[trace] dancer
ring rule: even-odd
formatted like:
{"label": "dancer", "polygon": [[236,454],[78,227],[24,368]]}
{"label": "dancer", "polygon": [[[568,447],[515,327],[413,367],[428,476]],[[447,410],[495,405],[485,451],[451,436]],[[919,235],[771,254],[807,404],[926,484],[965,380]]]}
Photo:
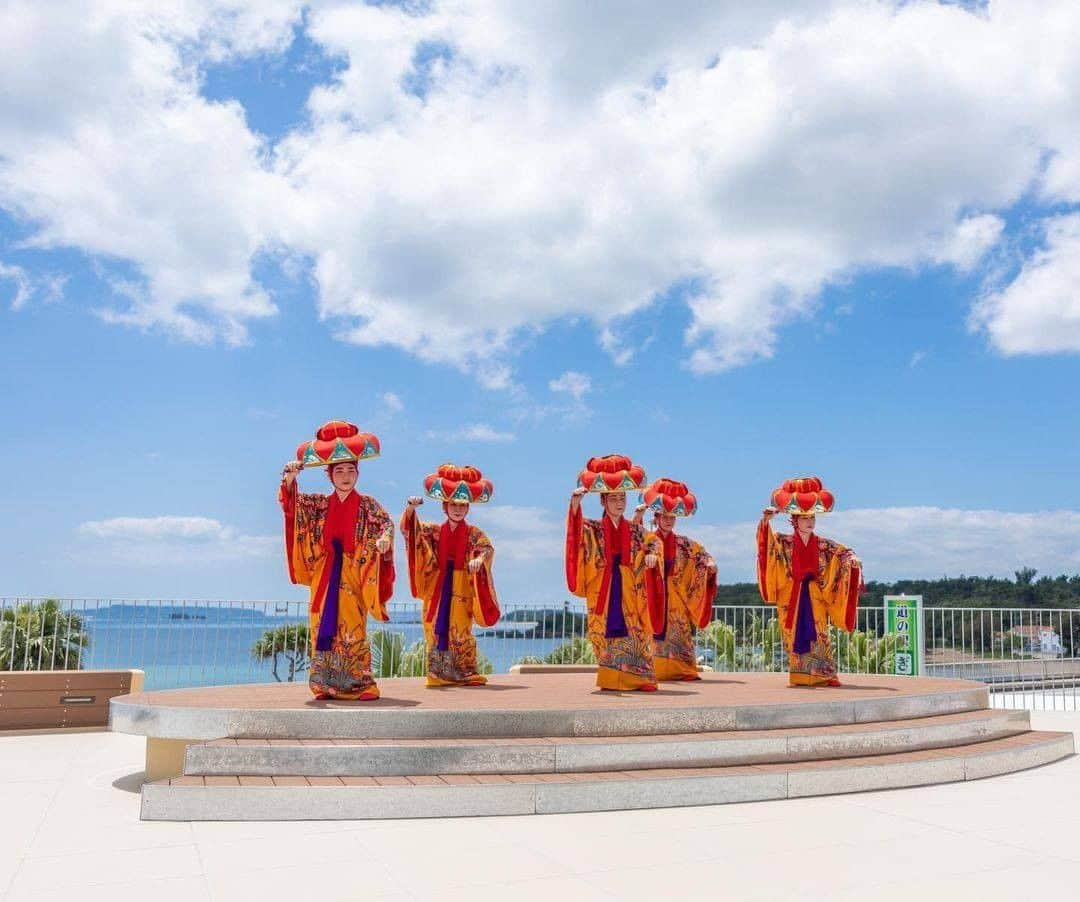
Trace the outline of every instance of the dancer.
{"label": "dancer", "polygon": [[[394,591],[393,525],[389,516],[374,498],[357,493],[358,461],[380,455],[378,438],[345,421],[330,421],[319,429],[314,440],[300,445],[295,460],[285,465],[279,496],[285,519],[285,550],[291,582],[310,586],[310,634],[313,648],[308,683],[316,699],[375,700],[380,695],[371,671],[371,654],[366,631],[368,614],[383,622],[389,619],[385,606]],[[303,467],[326,467],[333,490],[329,495],[298,493],[296,475]]]}
{"label": "dancer", "polygon": [[[644,529],[625,520],[626,490],[639,490],[645,485],[645,472],[623,455],[592,457],[578,477],[578,486],[571,496],[567,523],[565,566],[569,591],[587,600],[587,628],[598,666],[597,685],[600,689],[653,691],[657,689],[653,663],[650,605],[659,606],[663,591],[656,551],[646,546]],[[586,491],[600,493],[603,512],[600,520],[583,519],[580,503]]]}
{"label": "dancer", "polygon": [[[772,493],[772,505],[764,510],[757,532],[757,564],[759,589],[764,602],[776,605],[785,647],[789,654],[789,682],[791,686],[840,686],[828,631],[829,624],[848,632],[854,629],[859,595],[863,589],[861,564],[849,548],[815,534],[816,515],[833,510],[834,496],[824,488],[819,477],[805,477],[786,481]],[[769,521],[778,512],[790,513],[794,534],[774,534]]]}
{"label": "dancer", "polygon": [[493,485],[475,467],[444,464],[424,480],[426,495],[442,503],[446,519],[441,525],[419,521],[415,508],[424,502],[420,496],[409,497],[400,525],[407,551],[411,595],[423,603],[422,615],[427,649],[427,687],[456,685],[479,686],[488,682],[477,670],[477,645],[471,629],[473,621],[484,627],[494,626],[500,615],[492,574],[494,547],[482,530],[465,522],[471,503],[487,503],[493,492]]}
{"label": "dancer", "polygon": [[663,550],[664,595],[657,614],[652,619],[653,653],[656,678],[661,681],[692,681],[699,680],[693,628],[704,628],[711,621],[717,585],[717,566],[701,544],[675,533],[676,518],[693,516],[697,507],[696,498],[684,483],[668,479],[658,479],[646,488],[641,497],[642,503],[635,511],[634,523],[640,523],[647,509],[654,513],[654,532],[647,534],[647,545],[658,540]]}

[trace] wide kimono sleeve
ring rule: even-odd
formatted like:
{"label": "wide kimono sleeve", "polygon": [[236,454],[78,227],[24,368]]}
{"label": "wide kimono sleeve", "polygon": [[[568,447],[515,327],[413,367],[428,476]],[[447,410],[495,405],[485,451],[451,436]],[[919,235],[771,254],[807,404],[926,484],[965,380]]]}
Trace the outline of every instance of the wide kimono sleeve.
{"label": "wide kimono sleeve", "polygon": [[[648,532],[640,525],[630,524],[631,540],[632,570],[634,577],[634,587],[640,598],[645,600],[651,623],[655,629],[665,622],[667,606],[667,588],[665,584],[662,550],[657,547],[660,540],[654,533]],[[659,558],[657,564],[652,567],[646,566],[645,558],[651,552]]]}
{"label": "wide kimono sleeve", "polygon": [[768,519],[763,517],[759,524],[757,532],[757,575],[760,595],[765,603],[777,605],[782,616],[789,602],[792,583],[790,551],[772,529]]}
{"label": "wide kimono sleeve", "polygon": [[566,580],[569,591],[579,597],[588,598],[587,583],[591,568],[586,546],[586,531],[584,527],[584,519],[580,505],[575,508],[572,504],[567,514],[564,559]]}
{"label": "wide kimono sleeve", "polygon": [[400,526],[405,545],[410,584],[410,593],[415,599],[431,602],[438,579],[438,545],[437,526],[421,521],[413,507],[409,506],[401,517]]}
{"label": "wide kimono sleeve", "polygon": [[835,627],[849,632],[855,629],[859,596],[863,588],[861,567],[847,548],[841,544],[818,537],[821,578],[819,584],[829,620]]}
{"label": "wide kimono sleeve", "polygon": [[[375,499],[368,496],[361,496],[361,513],[358,521],[355,559],[361,570],[360,581],[363,603],[368,613],[377,620],[386,621],[390,620],[386,605],[392,596],[395,573],[393,558],[393,521],[385,510]],[[391,540],[390,549],[384,557],[378,550],[376,544],[379,538],[386,534]]]}
{"label": "wide kimono sleeve", "polygon": [[279,488],[278,497],[284,516],[284,549],[290,581],[295,584],[310,585],[315,563],[324,554],[321,546],[316,540],[316,527],[325,508],[324,497],[319,494],[300,494],[295,480],[287,486],[283,480]]}
{"label": "wide kimono sleeve", "polygon": [[677,576],[683,583],[683,592],[696,626],[700,628],[706,627],[712,619],[714,599],[716,595],[718,575],[717,570],[708,566],[710,555],[700,543],[688,539],[684,548],[686,563]]}
{"label": "wide kimono sleeve", "polygon": [[474,526],[470,526],[468,552],[469,561],[480,556],[484,563],[476,573],[467,570],[473,595],[472,602],[472,612],[473,620],[482,627],[492,627],[499,620],[500,612],[492,572],[494,546],[483,531]]}

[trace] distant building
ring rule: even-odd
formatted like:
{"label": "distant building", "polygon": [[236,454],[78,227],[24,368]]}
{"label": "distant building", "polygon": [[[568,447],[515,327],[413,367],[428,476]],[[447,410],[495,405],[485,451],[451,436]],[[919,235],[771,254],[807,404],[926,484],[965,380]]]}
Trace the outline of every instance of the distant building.
{"label": "distant building", "polygon": [[1036,654],[1058,657],[1063,655],[1065,651],[1059,635],[1052,627],[1041,625],[1013,626],[1005,635],[1021,639],[1021,649],[1025,652]]}

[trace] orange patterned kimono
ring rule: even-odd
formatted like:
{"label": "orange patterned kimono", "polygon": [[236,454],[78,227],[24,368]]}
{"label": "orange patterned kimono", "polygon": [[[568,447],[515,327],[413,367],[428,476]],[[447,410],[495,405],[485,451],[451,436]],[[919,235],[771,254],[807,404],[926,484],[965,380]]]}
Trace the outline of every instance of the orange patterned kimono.
{"label": "orange patterned kimono", "polygon": [[646,568],[644,560],[646,552],[644,529],[623,519],[616,525],[606,513],[600,520],[584,519],[580,507],[568,513],[565,558],[567,582],[571,592],[587,600],[587,628],[598,666],[597,684],[601,689],[632,690],[655,686],[649,602],[657,603],[664,593],[657,568]]}
{"label": "orange patterned kimono", "polygon": [[[477,643],[471,632],[474,621],[484,628],[494,625],[500,616],[491,569],[493,546],[483,531],[461,520],[452,530],[449,521],[439,524],[421,522],[411,507],[402,516],[400,526],[407,549],[411,595],[424,603],[422,613],[428,657],[427,686],[464,685],[483,685],[487,679],[477,672]],[[475,573],[468,571],[468,561],[484,555],[484,565]]]}
{"label": "orange patterned kimono", "polygon": [[830,625],[849,632],[855,627],[858,599],[862,584],[861,568],[839,543],[813,535],[807,544],[796,534],[774,534],[767,518],[762,518],[757,531],[759,591],[764,602],[776,605],[785,647],[789,654],[789,682],[795,686],[827,685],[836,681],[836,667],[828,630]]}
{"label": "orange patterned kimono", "polygon": [[653,617],[653,653],[657,680],[699,680],[693,627],[704,628],[712,619],[713,602],[717,586],[717,572],[707,566],[710,558],[703,546],[687,537],[659,530],[646,536],[646,545],[658,540],[663,547],[664,599],[658,616]]}
{"label": "orange patterned kimono", "polygon": [[309,686],[315,695],[341,699],[378,698],[378,690],[371,671],[371,654],[366,632],[368,614],[383,622],[389,619],[385,605],[393,593],[394,571],[392,550],[380,556],[375,543],[384,534],[392,535],[393,523],[386,511],[371,497],[353,492],[342,502],[335,491],[329,495],[298,493],[295,481],[287,489],[283,484],[278,495],[285,515],[285,550],[291,582],[310,586],[310,608],[309,627],[312,646]]}

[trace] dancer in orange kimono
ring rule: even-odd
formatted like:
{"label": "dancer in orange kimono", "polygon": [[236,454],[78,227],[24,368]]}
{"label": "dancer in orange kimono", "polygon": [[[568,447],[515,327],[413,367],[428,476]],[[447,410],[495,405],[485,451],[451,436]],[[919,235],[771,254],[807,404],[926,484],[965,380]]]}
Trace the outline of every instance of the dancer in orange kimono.
{"label": "dancer in orange kimono", "polygon": [[[623,455],[591,458],[578,478],[578,486],[571,496],[566,535],[565,562],[567,584],[572,593],[587,600],[587,628],[598,666],[597,684],[601,689],[655,691],[657,687],[653,663],[650,605],[659,606],[663,592],[656,551],[646,546],[644,529],[625,520],[626,490],[640,490],[646,481],[644,471]],[[600,520],[584,519],[579,504],[586,491],[600,493],[603,512]]]}
{"label": "dancer in orange kimono", "polygon": [[[319,429],[315,441],[306,442],[297,449],[297,459],[286,464],[279,494],[285,521],[285,551],[291,582],[310,586],[309,628],[313,647],[308,684],[317,699],[375,700],[380,695],[371,671],[371,654],[366,631],[368,614],[383,622],[389,619],[385,606],[394,591],[393,522],[374,498],[355,492],[359,460],[379,456],[379,439],[349,423],[333,420]],[[334,490],[328,495],[298,493],[296,478],[300,468],[325,466]]]}
{"label": "dancer in orange kimono", "polygon": [[[833,510],[834,497],[816,476],[787,480],[772,493],[771,506],[765,509],[757,533],[757,564],[759,589],[764,602],[776,605],[786,650],[789,654],[789,683],[793,686],[840,686],[829,635],[829,625],[848,632],[854,629],[859,595],[863,589],[861,564],[850,549],[815,534],[816,515]],[[778,512],[790,513],[794,534],[774,534],[769,521]]]}
{"label": "dancer in orange kimono", "polygon": [[693,627],[704,628],[711,621],[717,585],[717,566],[701,544],[675,533],[676,518],[693,516],[697,508],[696,498],[684,483],[668,479],[657,479],[641,495],[642,504],[636,509],[634,521],[639,524],[647,509],[654,513],[654,531],[647,535],[646,542],[651,545],[658,540],[663,550],[664,596],[657,615],[652,618],[653,652],[656,678],[661,681],[693,681],[699,679]]}
{"label": "dancer in orange kimono", "polygon": [[441,525],[419,521],[415,508],[424,502],[419,496],[409,497],[400,525],[407,551],[411,594],[423,603],[422,613],[428,657],[427,686],[432,687],[456,685],[479,686],[488,682],[477,670],[477,643],[471,632],[473,622],[485,627],[494,626],[500,615],[492,574],[493,546],[483,531],[465,521],[471,504],[489,501],[494,487],[475,467],[444,464],[424,480],[426,495],[442,503],[447,518]]}

